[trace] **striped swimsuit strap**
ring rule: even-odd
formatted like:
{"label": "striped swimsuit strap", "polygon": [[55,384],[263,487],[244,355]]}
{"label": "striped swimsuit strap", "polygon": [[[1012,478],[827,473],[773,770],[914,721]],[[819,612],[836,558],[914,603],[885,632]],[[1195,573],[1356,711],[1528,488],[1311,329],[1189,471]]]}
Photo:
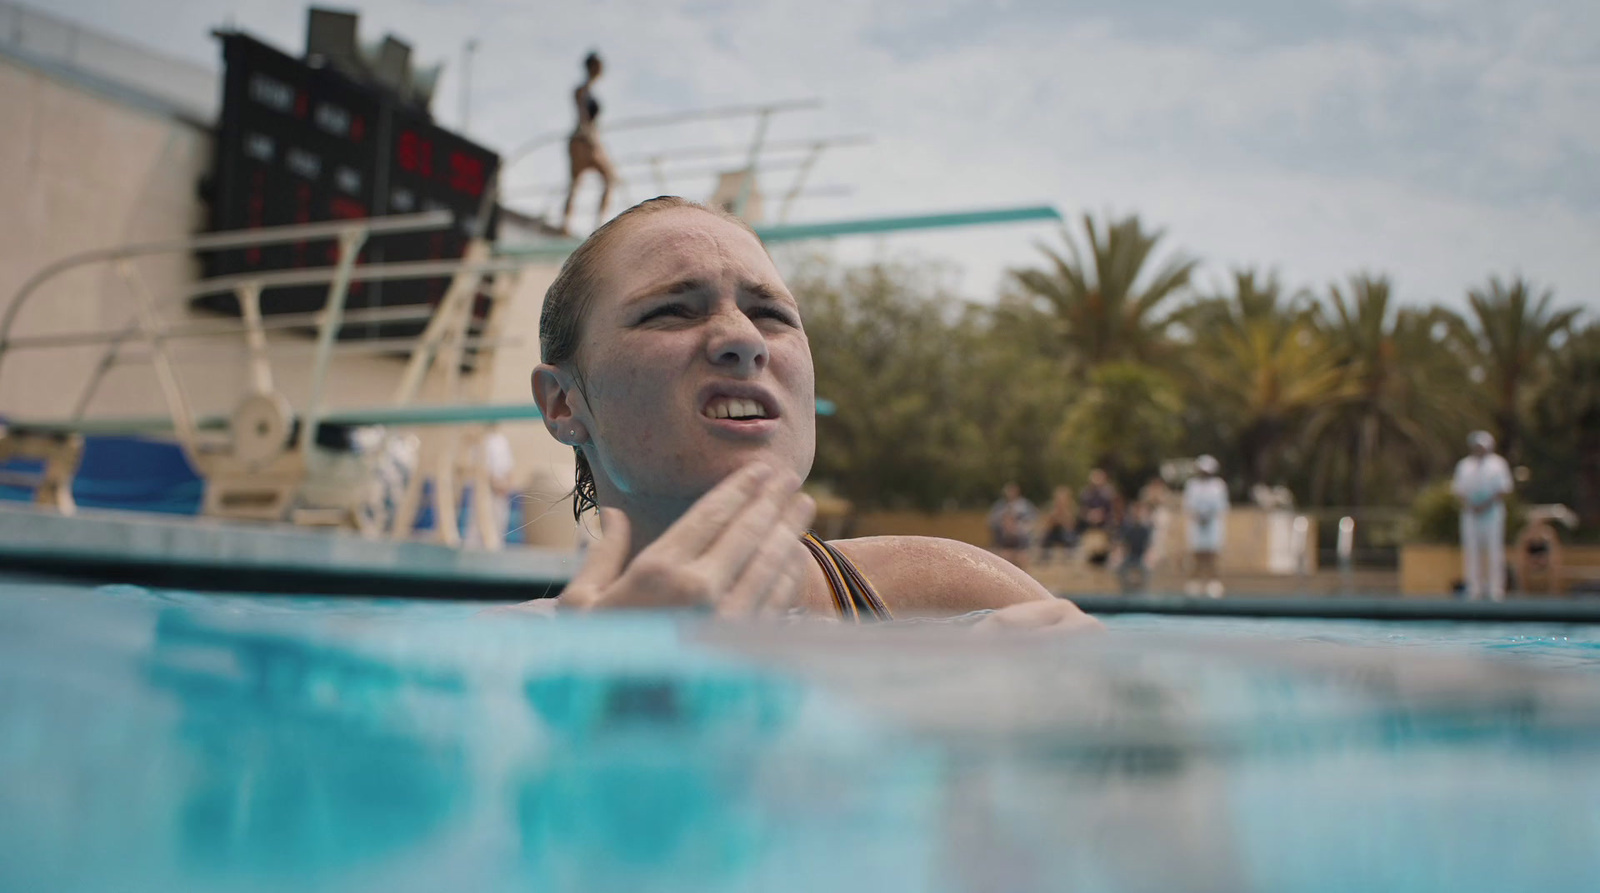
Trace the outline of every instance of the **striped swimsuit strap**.
{"label": "striped swimsuit strap", "polygon": [[879,620],[892,620],[892,614],[866,578],[852,562],[835,547],[823,541],[813,532],[807,531],[802,540],[820,566],[828,583],[835,608],[841,619],[862,623],[864,619]]}

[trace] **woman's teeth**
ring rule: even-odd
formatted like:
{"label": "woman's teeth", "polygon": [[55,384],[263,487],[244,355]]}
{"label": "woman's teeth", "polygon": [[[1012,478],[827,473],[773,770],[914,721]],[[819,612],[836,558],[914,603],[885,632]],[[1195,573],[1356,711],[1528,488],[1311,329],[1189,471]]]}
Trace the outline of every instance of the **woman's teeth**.
{"label": "woman's teeth", "polygon": [[711,401],[706,407],[704,413],[707,417],[715,419],[737,419],[766,418],[767,414],[764,408],[758,401],[742,399],[723,398]]}

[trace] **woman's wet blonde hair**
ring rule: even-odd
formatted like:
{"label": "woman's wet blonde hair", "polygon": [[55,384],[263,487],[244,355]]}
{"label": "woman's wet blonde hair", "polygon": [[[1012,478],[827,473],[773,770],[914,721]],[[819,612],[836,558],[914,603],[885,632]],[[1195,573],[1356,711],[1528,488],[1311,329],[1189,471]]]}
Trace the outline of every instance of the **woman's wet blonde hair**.
{"label": "woman's wet blonde hair", "polygon": [[[610,247],[624,235],[630,221],[646,215],[682,208],[698,210],[732,222],[759,238],[744,220],[726,211],[676,196],[660,196],[639,203],[619,214],[595,230],[567,258],[545,295],[540,321],[541,362],[552,365],[570,364],[576,378],[582,383],[577,357],[582,335],[582,324],[593,301],[597,282]],[[581,448],[574,447],[576,463],[574,498],[574,517],[579,519],[584,511],[598,508],[593,472]]]}

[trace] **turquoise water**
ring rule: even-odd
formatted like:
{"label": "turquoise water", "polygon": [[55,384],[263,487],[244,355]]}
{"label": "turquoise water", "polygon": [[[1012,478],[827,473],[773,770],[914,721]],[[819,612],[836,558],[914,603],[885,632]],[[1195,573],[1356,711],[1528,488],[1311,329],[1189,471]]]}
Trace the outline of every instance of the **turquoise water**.
{"label": "turquoise water", "polygon": [[736,628],[663,615],[549,620],[476,615],[479,605],[226,596],[14,583],[0,592],[0,891],[466,890],[1347,891],[1600,891],[1600,631],[1593,627],[1113,618],[1107,635],[1059,639],[985,636],[939,625],[860,630],[824,624]]}

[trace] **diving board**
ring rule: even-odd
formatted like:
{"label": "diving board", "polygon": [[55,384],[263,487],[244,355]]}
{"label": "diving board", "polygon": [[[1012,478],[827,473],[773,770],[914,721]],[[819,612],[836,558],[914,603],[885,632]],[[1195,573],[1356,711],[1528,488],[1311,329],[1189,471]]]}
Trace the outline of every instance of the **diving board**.
{"label": "diving board", "polygon": [[764,243],[770,244],[854,235],[865,235],[959,227],[967,227],[1039,221],[1062,221],[1061,215],[1052,206],[1040,205],[974,211],[853,219],[812,223],[767,225],[753,227]]}
{"label": "diving board", "polygon": [[[484,424],[503,422],[536,421],[542,417],[536,403],[492,403],[488,404],[421,404],[382,406],[330,411],[322,414],[319,424],[346,426],[380,425],[398,427]],[[166,416],[116,417],[64,420],[3,419],[0,424],[14,430],[93,436],[118,435],[172,435],[176,429],[173,420]],[[221,414],[195,418],[196,429],[206,431],[225,431],[230,427],[231,419]],[[816,401],[816,413],[821,416],[831,416],[836,410],[835,402],[819,397]]]}

